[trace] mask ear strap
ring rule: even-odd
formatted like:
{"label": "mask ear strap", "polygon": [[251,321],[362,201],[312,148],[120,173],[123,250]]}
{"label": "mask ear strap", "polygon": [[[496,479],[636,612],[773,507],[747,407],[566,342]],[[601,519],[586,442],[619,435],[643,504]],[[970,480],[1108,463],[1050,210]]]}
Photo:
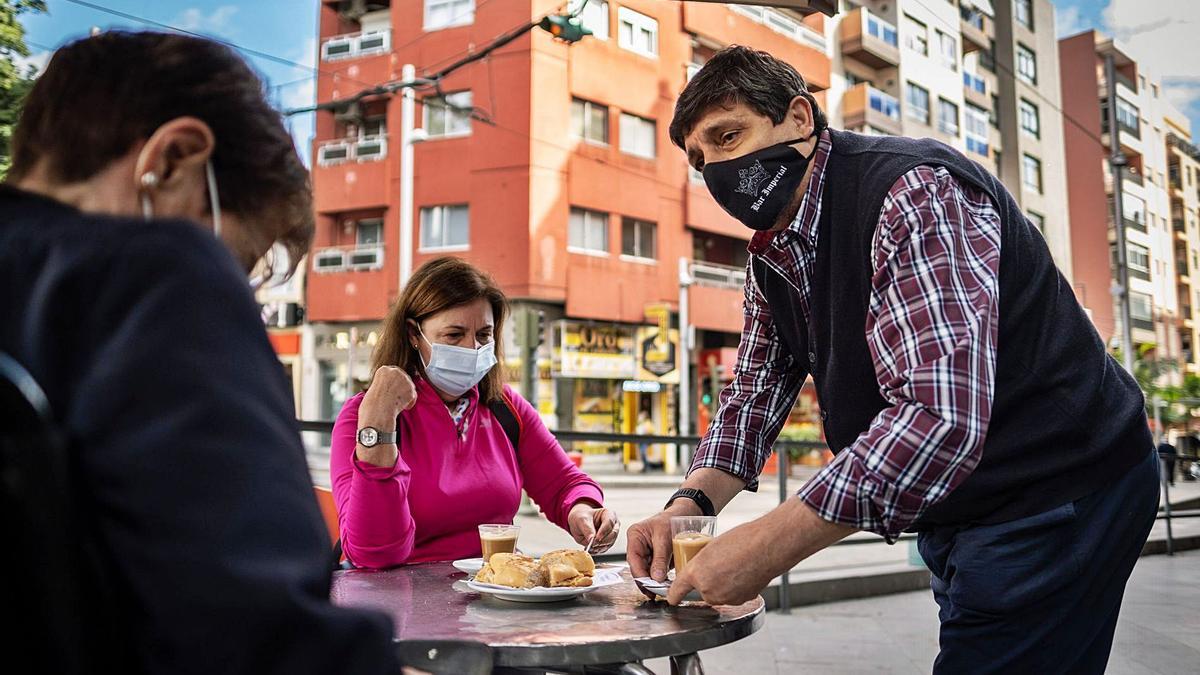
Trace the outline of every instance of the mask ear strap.
{"label": "mask ear strap", "polygon": [[221,231],[221,216],[215,171],[211,159],[206,162],[205,170],[210,202],[210,207],[212,215],[214,236],[220,239]]}

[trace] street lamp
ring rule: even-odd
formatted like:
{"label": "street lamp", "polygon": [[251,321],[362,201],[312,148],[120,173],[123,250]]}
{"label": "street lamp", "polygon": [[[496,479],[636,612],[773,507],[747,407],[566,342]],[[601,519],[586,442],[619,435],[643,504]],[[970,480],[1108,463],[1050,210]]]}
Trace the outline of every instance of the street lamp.
{"label": "street lamp", "polygon": [[402,70],[403,83],[411,83],[402,89],[401,161],[400,165],[401,177],[400,203],[399,292],[401,292],[411,276],[413,260],[414,168],[413,145],[427,139],[427,130],[415,128],[415,93],[412,84],[416,80],[414,64],[405,64]]}

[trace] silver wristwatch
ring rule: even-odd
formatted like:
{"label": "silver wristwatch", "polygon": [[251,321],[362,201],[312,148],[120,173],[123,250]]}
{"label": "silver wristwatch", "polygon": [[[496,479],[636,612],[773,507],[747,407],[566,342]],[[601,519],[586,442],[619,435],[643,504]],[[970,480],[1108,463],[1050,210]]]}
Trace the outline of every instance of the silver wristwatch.
{"label": "silver wristwatch", "polygon": [[357,442],[364,447],[369,448],[379,445],[396,443],[397,439],[397,432],[383,433],[373,427],[368,426],[358,430],[357,435]]}

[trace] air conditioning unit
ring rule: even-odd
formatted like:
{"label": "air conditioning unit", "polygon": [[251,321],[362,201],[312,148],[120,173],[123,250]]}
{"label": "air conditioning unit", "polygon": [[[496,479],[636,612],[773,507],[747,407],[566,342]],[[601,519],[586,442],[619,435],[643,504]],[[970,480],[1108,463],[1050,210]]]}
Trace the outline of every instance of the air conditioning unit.
{"label": "air conditioning unit", "polygon": [[368,270],[381,268],[383,263],[383,251],[382,247],[373,246],[356,249],[349,254],[348,268],[356,270]]}
{"label": "air conditioning unit", "polygon": [[381,159],[386,156],[387,148],[386,137],[382,136],[362,138],[355,144],[354,151],[355,158],[361,161]]}
{"label": "air conditioning unit", "polygon": [[333,272],[345,270],[346,265],[345,252],[338,249],[326,249],[315,253],[313,257],[313,266],[315,271],[320,272]]}
{"label": "air conditioning unit", "polygon": [[343,142],[327,143],[319,147],[318,152],[318,163],[323,166],[327,166],[344,162],[351,158],[351,147],[349,143]]}
{"label": "air conditioning unit", "polygon": [[352,37],[337,37],[327,40],[322,46],[322,60],[336,60],[353,56],[355,51],[355,39]]}

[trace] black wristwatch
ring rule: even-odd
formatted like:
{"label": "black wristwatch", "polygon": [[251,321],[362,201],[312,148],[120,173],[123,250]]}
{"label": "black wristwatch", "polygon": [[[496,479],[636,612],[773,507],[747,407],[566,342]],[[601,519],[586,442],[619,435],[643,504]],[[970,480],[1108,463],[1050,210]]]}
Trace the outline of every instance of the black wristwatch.
{"label": "black wristwatch", "polygon": [[688,488],[681,488],[673,494],[664,507],[664,509],[669,508],[674,501],[679,498],[685,498],[690,499],[696,503],[700,508],[704,516],[716,516],[715,509],[711,501],[704,492],[698,489]]}

